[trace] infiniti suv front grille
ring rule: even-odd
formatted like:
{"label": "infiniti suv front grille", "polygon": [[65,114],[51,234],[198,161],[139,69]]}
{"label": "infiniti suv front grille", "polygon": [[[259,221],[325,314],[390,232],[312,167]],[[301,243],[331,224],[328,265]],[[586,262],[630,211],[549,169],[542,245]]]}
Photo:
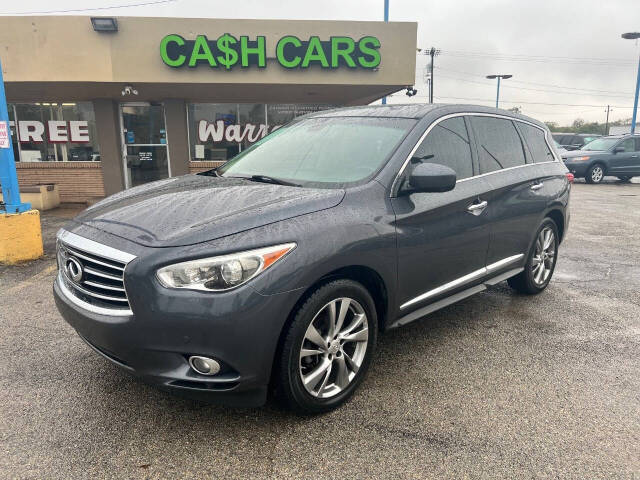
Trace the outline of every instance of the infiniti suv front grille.
{"label": "infiniti suv front grille", "polygon": [[126,265],[134,256],[83,238],[63,230],[58,236],[57,249],[57,256],[59,272],[59,280],[66,289],[66,293],[83,302],[82,306],[91,310],[100,310],[101,313],[126,314],[130,313],[130,307],[124,285],[124,272]]}

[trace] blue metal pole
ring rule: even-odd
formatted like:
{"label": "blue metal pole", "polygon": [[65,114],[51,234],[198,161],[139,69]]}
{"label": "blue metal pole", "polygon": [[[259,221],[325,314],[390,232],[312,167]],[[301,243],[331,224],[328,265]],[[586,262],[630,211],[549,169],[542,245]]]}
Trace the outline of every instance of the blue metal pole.
{"label": "blue metal pole", "polygon": [[[389,18],[389,0],[384,0],[384,21],[387,22],[388,22]],[[386,96],[382,98],[382,104],[385,105],[386,103]]]}
{"label": "blue metal pole", "polygon": [[0,148],[0,182],[3,196],[4,210],[8,213],[21,213],[32,209],[30,204],[21,202],[12,144],[10,136],[9,120],[2,71],[2,66],[0,61],[0,123],[5,126],[9,143],[8,148]]}
{"label": "blue metal pole", "polygon": [[499,108],[499,100],[500,82],[501,78],[499,75],[497,78],[497,87],[496,104],[496,108]]}
{"label": "blue metal pole", "polygon": [[638,99],[640,91],[640,55],[639,57],[638,68],[636,85],[635,94],[634,104],[632,116],[631,130],[631,134],[634,134],[635,132],[637,114],[638,104]]}

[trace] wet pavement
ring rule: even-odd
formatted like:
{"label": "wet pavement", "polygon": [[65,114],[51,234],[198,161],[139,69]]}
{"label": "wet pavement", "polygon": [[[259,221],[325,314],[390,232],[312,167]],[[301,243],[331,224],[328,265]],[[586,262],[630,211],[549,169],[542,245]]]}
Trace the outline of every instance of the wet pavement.
{"label": "wet pavement", "polygon": [[539,477],[640,479],[640,183],[593,185],[576,183],[572,196],[569,236],[561,247],[556,273],[547,291],[532,298],[513,293],[504,283],[381,337],[372,370],[359,391],[345,406],[327,415],[303,418],[288,413],[272,402],[260,409],[241,410],[203,404],[179,398],[142,384],[94,353],[58,315],[50,292],[55,273],[54,233],[77,209],[60,209],[42,216],[46,255],[42,260],[0,270],[0,478],[399,478],[524,478]]}

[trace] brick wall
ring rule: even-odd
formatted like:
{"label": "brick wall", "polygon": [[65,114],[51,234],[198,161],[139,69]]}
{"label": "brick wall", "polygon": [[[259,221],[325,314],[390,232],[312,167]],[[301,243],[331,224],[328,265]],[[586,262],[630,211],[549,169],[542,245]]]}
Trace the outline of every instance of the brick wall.
{"label": "brick wall", "polygon": [[47,183],[54,183],[59,186],[60,198],[62,202],[87,202],[90,198],[105,197],[101,162],[16,162],[19,184],[23,186]]}
{"label": "brick wall", "polygon": [[221,161],[191,161],[189,166],[189,170],[191,174],[198,173],[204,171],[209,170],[215,167],[217,167],[225,163]]}

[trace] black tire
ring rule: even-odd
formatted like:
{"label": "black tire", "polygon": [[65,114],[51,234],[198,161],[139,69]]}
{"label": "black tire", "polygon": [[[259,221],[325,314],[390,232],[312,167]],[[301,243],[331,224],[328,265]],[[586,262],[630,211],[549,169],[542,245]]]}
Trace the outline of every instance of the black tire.
{"label": "black tire", "polygon": [[[553,275],[557,259],[559,240],[557,227],[554,221],[549,218],[545,218],[536,232],[533,243],[526,262],[524,270],[517,275],[508,279],[508,284],[517,291],[524,294],[537,294],[543,291],[547,286]],[[544,264],[545,269],[542,273],[544,277],[542,281],[537,281],[536,277],[539,270],[536,269],[536,258],[538,255],[538,240],[542,232],[548,228],[552,230],[553,236],[553,257],[551,261]],[[547,276],[546,270],[550,271]]]}
{"label": "black tire", "polygon": [[602,182],[606,174],[605,166],[599,163],[596,163],[589,168],[585,176],[586,183],[593,184],[598,184]]}
{"label": "black tire", "polygon": [[630,176],[619,176],[617,177],[621,182],[625,182],[625,183],[630,181],[632,177]]}
{"label": "black tire", "polygon": [[[352,395],[364,378],[370,365],[375,349],[378,321],[374,302],[368,291],[360,284],[351,280],[339,279],[319,286],[296,311],[284,339],[280,357],[277,362],[276,381],[277,393],[290,408],[302,414],[316,414],[326,412],[336,408],[342,404]],[[363,333],[367,340],[363,351],[358,345],[365,342],[354,342],[343,344],[338,352],[334,352],[331,360],[330,352],[335,340],[320,354],[301,358],[303,345],[308,352],[312,348],[323,349],[310,344],[306,334],[313,321],[315,327],[326,317],[326,323],[329,323],[329,313],[324,313],[331,302],[342,298],[350,298],[349,309],[358,306],[358,312],[364,312],[367,331]],[[328,390],[333,384],[334,390],[340,388],[337,376],[340,372],[340,365],[335,366],[342,354],[342,364],[350,365],[344,361],[360,358],[361,362],[353,377],[348,380],[347,386],[327,398],[321,398],[309,392],[302,382],[303,368],[309,368],[308,374],[321,370],[321,362],[328,362],[332,364],[326,382],[323,375],[320,379],[320,384],[325,384]],[[348,310],[343,327],[348,329],[349,325],[357,323],[356,314]],[[346,349],[355,344],[360,350],[349,355]],[[324,335],[320,324],[318,331],[325,340],[330,334]],[[342,303],[336,303],[337,319]],[[316,365],[304,365],[308,362],[318,361]],[[353,329],[362,334],[364,329]],[[317,391],[322,391],[323,387],[319,386]],[[336,376],[330,384],[332,375]]]}

